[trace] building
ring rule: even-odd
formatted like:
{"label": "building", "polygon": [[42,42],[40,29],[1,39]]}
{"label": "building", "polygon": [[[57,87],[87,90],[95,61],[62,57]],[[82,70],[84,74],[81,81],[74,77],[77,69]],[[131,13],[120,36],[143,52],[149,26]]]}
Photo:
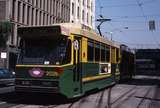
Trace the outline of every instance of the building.
{"label": "building", "polygon": [[[17,35],[17,30],[18,26],[26,26],[31,25],[29,26],[40,25],[49,25],[55,23],[61,23],[66,22],[79,23],[83,24],[85,28],[94,28],[95,6],[95,0],[0,0],[0,22],[5,21],[7,21],[11,23],[10,31],[7,34],[8,38],[6,42],[6,46],[0,46],[0,67],[4,67],[13,70],[15,65],[18,51],[19,38]],[[0,30],[0,38],[3,37],[1,36],[2,32]]]}
{"label": "building", "polygon": [[151,75],[160,75],[160,62],[159,64],[160,60],[160,55],[159,57],[160,53],[160,49],[137,49],[136,52],[136,70],[137,74],[143,74],[148,75],[146,74]]}
{"label": "building", "polygon": [[71,0],[70,5],[70,10],[71,8],[70,13],[70,22],[76,23],[80,23],[83,24],[86,28],[90,27],[88,28],[93,28],[94,30],[95,26],[95,0]]}

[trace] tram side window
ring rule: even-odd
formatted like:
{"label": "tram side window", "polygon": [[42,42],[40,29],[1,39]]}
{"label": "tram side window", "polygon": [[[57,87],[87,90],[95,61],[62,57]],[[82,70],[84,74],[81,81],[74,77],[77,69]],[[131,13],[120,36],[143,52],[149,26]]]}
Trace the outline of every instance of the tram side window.
{"label": "tram side window", "polygon": [[109,46],[106,46],[105,49],[105,61],[108,62],[109,62],[110,58],[110,50]]}
{"label": "tram side window", "polygon": [[100,59],[100,44],[99,43],[95,43],[95,61],[99,61]]}
{"label": "tram side window", "polygon": [[93,61],[94,57],[94,43],[90,41],[88,41],[88,52],[87,57],[88,55],[88,61]]}
{"label": "tram side window", "polygon": [[105,45],[103,43],[101,46],[101,62],[105,62]]}

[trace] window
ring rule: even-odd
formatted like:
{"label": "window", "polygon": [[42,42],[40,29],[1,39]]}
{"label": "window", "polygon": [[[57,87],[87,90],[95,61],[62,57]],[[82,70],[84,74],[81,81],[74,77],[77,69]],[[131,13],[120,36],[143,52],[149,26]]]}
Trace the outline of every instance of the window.
{"label": "window", "polygon": [[88,55],[88,61],[93,61],[94,59],[94,45],[93,41],[89,40],[91,41],[88,41],[88,52],[87,57]]}
{"label": "window", "polygon": [[[21,2],[18,1],[18,14],[17,18],[18,22],[20,22],[21,14],[20,16],[21,10]],[[14,9],[14,8],[13,7],[13,9]]]}
{"label": "window", "polygon": [[88,12],[87,15],[87,24],[89,21]]}
{"label": "window", "polygon": [[34,8],[32,8],[32,13],[31,17],[32,17],[31,21],[31,25],[33,25],[34,19]]}
{"label": "window", "polygon": [[65,55],[64,55],[62,63],[65,64],[72,62],[71,61],[71,40],[68,40],[67,44],[66,45],[65,51],[62,52],[65,52]]}
{"label": "window", "polygon": [[21,40],[21,46],[23,50],[21,50],[20,55],[18,62],[21,64],[46,64],[44,63],[51,64],[66,64],[71,62],[71,41],[66,37],[58,36],[61,38],[56,37],[52,39],[50,38],[43,39],[45,38],[28,39]]}
{"label": "window", "polygon": [[111,47],[107,46],[105,48],[105,61],[108,62],[109,62],[110,58],[110,48]]}
{"label": "window", "polygon": [[41,23],[42,17],[41,19],[42,12],[40,10],[39,21],[39,25],[41,25]]}
{"label": "window", "polygon": [[99,72],[100,74],[104,74],[111,73],[111,64],[109,63],[101,63],[100,66]]}
{"label": "window", "polygon": [[84,9],[82,12],[82,19],[84,22]]}
{"label": "window", "polygon": [[35,18],[36,16],[35,21],[35,25],[38,25],[38,10],[36,10],[36,11],[35,15],[36,13]]}
{"label": "window", "polygon": [[74,15],[74,3],[72,3],[72,15]]}
{"label": "window", "polygon": [[52,9],[54,6],[53,7],[53,2],[54,1],[50,0],[50,13],[53,14]]}
{"label": "window", "polygon": [[88,8],[90,4],[90,0],[87,0],[87,6]]}
{"label": "window", "polygon": [[81,17],[80,16],[79,10],[80,11],[79,6],[78,5],[77,12],[77,18]]}
{"label": "window", "polygon": [[97,41],[95,44],[95,61],[100,61],[100,45]]}
{"label": "window", "polygon": [[93,13],[93,2],[91,2],[91,10]]}
{"label": "window", "polygon": [[12,18],[14,21],[15,17],[15,0],[13,0],[12,9]]}
{"label": "window", "polygon": [[92,26],[93,19],[91,15],[91,24]]}
{"label": "window", "polygon": [[46,0],[44,0],[43,3],[43,10],[45,10],[45,8]]}
{"label": "window", "polygon": [[22,22],[25,23],[25,16],[26,18],[25,13],[25,4],[23,4],[23,18]]}
{"label": "window", "polygon": [[105,45],[103,44],[101,44],[101,62],[105,62]]}

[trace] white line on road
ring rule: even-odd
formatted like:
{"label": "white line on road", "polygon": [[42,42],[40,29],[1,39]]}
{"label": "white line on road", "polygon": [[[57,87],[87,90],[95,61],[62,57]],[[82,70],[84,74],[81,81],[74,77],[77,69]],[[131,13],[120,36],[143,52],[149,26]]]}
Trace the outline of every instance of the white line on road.
{"label": "white line on road", "polygon": [[0,102],[0,106],[2,104],[6,104],[6,102]]}

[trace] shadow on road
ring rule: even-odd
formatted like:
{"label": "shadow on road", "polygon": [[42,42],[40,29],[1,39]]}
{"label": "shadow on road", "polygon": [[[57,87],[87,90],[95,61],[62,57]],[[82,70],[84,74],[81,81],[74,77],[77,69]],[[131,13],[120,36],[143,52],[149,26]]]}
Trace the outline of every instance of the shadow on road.
{"label": "shadow on road", "polygon": [[[34,93],[30,94],[31,93],[23,94],[17,94],[14,92],[2,94],[0,94],[0,101],[6,102],[8,104],[14,104],[19,105],[17,104],[32,105],[37,105],[50,106],[48,105],[56,106],[65,104],[69,104],[69,108],[71,106],[72,108],[72,106],[75,102],[80,101],[81,105],[82,104],[87,101],[87,97],[92,94],[101,93],[102,91],[102,95],[101,98],[105,97],[103,95],[105,90],[113,87],[111,86],[104,89],[100,90],[94,90],[87,93],[83,96],[78,98],[71,99],[67,99],[64,97],[59,95],[47,94]],[[111,95],[109,95],[108,97],[109,99]],[[110,103],[110,100],[108,100],[108,103]],[[102,101],[98,102],[101,103],[101,102]],[[111,93],[111,88],[110,91]]]}
{"label": "shadow on road", "polygon": [[62,96],[59,95],[43,94],[38,93],[40,94],[17,94],[14,92],[10,92],[12,93],[0,94],[0,101],[4,101],[8,103],[14,104],[18,104],[33,105],[58,105],[63,104],[72,103],[78,100],[79,99],[74,99],[70,100],[72,99],[69,100]]}

